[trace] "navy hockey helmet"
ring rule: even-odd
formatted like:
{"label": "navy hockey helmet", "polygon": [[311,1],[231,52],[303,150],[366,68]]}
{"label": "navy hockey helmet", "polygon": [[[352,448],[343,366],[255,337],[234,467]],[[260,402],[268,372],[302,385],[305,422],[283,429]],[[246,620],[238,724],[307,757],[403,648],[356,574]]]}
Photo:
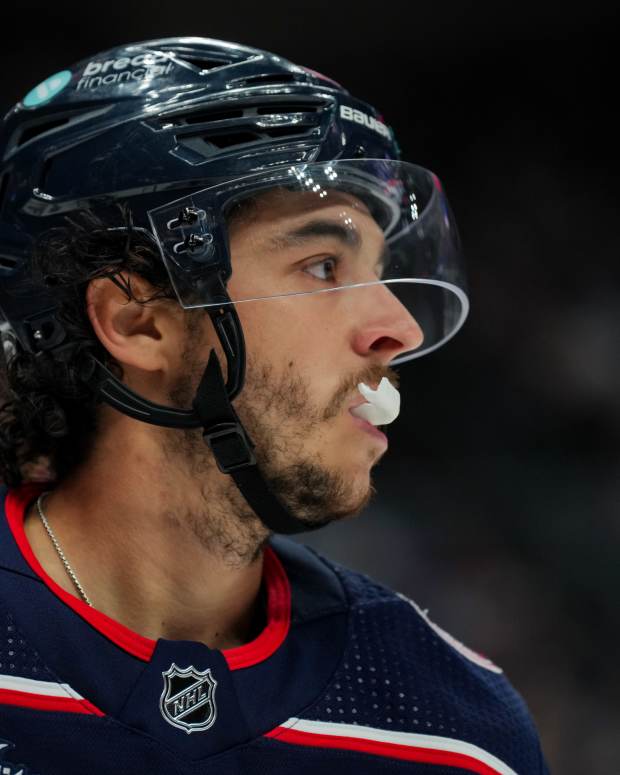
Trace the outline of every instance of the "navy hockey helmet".
{"label": "navy hockey helmet", "polygon": [[139,43],[112,49],[47,78],[6,114],[0,137],[0,253],[7,257],[72,211],[118,200],[130,204],[137,225],[147,226],[146,210],[223,179],[229,180],[281,164],[292,164],[356,157],[397,159],[399,153],[391,131],[372,107],[353,98],[342,86],[319,74],[264,51],[209,39],[177,38]]}
{"label": "navy hockey helmet", "polygon": [[[226,212],[230,204],[257,193],[278,189],[315,197],[322,207],[334,189],[352,196],[383,230],[386,245],[379,275],[353,265],[344,280],[322,290],[383,284],[423,323],[424,345],[400,357],[399,362],[439,347],[461,327],[468,308],[457,233],[440,183],[432,173],[399,160],[399,150],[391,130],[373,107],[352,97],[342,86],[322,75],[261,50],[215,40],[189,37],[157,40],[117,47],[52,75],[28,93],[5,117],[0,136],[0,313],[17,346],[35,353],[46,351],[53,357],[65,357],[72,347],[56,315],[53,291],[30,284],[27,261],[36,238],[75,212],[122,203],[130,207],[134,225],[156,243],[180,303],[185,307],[203,307],[211,317],[227,360],[228,380],[224,386],[219,362],[213,351],[191,410],[159,406],[133,393],[94,358],[83,374],[102,399],[133,418],[170,427],[201,427],[221,470],[231,475],[256,513],[276,532],[293,532],[309,528],[287,513],[263,482],[252,451],[253,446],[230,403],[242,389],[245,363],[244,341],[236,310],[226,288],[232,269],[226,237]],[[287,293],[305,293],[293,285]]]}

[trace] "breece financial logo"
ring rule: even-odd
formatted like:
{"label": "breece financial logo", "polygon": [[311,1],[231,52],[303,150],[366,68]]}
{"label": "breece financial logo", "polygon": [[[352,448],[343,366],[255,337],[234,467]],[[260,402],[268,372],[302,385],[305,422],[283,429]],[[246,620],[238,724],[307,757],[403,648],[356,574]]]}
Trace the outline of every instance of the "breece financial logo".
{"label": "breece financial logo", "polygon": [[174,63],[166,53],[145,52],[136,55],[103,60],[93,60],[88,63],[82,73],[75,90],[90,91],[95,90],[101,87],[126,83],[133,83],[150,80],[170,73],[174,67]]}
{"label": "breece financial logo", "polygon": [[63,70],[50,76],[37,86],[30,91],[23,99],[23,105],[26,107],[36,107],[49,101],[63,90],[70,82],[72,75],[71,71],[67,70]]}

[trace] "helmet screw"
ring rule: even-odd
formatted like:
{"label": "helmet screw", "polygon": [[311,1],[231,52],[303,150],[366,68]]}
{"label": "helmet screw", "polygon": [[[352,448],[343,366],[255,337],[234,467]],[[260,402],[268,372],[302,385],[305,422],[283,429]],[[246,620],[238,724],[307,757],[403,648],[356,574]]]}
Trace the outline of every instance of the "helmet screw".
{"label": "helmet screw", "polygon": [[187,251],[191,253],[195,252],[204,247],[205,243],[209,241],[199,235],[195,234],[191,234],[185,239],[185,244]]}
{"label": "helmet screw", "polygon": [[184,207],[180,212],[178,218],[179,223],[184,223],[189,225],[193,224],[197,221],[199,216],[198,211],[193,208],[188,207]]}
{"label": "helmet screw", "polygon": [[204,242],[203,238],[195,234],[191,234],[186,240],[186,244],[189,251],[192,252],[198,248],[203,246]]}
{"label": "helmet screw", "polygon": [[170,220],[167,224],[167,228],[171,230],[186,226],[195,224],[199,219],[205,217],[205,212],[206,211],[187,206],[180,210],[177,217]]}

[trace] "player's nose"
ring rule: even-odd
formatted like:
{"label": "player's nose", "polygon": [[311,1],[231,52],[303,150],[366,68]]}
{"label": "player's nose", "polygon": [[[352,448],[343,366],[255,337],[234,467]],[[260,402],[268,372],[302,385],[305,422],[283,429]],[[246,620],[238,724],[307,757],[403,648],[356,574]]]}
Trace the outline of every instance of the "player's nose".
{"label": "player's nose", "polygon": [[352,347],[358,355],[366,356],[377,353],[382,356],[381,360],[387,363],[402,354],[419,348],[424,340],[424,334],[418,322],[413,315],[398,299],[387,284],[379,284],[359,289],[359,297],[356,309],[360,321],[353,336]]}

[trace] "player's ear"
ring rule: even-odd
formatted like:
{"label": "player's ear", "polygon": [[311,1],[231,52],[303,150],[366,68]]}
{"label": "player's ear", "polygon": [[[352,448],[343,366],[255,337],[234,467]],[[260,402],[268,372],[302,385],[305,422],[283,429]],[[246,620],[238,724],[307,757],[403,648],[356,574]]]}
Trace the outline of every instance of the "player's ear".
{"label": "player's ear", "polygon": [[147,301],[154,293],[153,287],[143,278],[136,274],[121,272],[114,281],[109,278],[100,278],[91,281],[86,292],[87,313],[94,331],[104,347],[120,364],[137,368],[149,372],[170,370],[173,361],[178,361],[179,350],[182,346],[183,326],[181,311],[177,304],[167,299]]}

